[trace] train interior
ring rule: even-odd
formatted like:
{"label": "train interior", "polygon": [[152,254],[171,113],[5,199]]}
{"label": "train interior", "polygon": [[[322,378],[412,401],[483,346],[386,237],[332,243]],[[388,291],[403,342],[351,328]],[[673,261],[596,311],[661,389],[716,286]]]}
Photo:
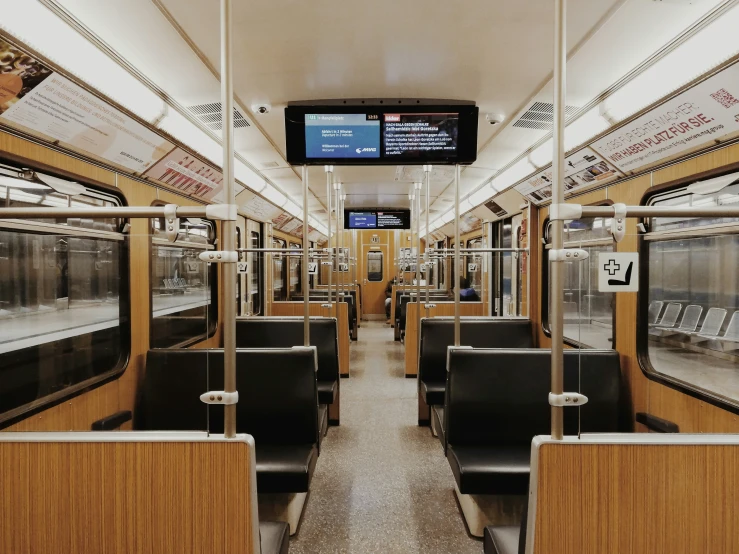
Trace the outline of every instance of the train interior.
{"label": "train interior", "polygon": [[354,3],[207,0],[0,0],[0,506],[0,554],[298,554],[303,553],[570,554],[739,553],[739,33],[739,0],[482,0]]}

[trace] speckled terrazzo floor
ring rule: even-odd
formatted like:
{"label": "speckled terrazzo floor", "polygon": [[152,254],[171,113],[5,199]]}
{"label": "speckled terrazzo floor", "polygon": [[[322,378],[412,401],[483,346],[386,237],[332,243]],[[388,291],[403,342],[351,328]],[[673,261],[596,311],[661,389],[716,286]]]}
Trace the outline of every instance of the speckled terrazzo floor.
{"label": "speckled terrazzo floor", "polygon": [[331,427],[324,441],[311,486],[311,490],[298,533],[290,541],[290,554],[341,553],[361,554],[384,553],[482,554],[482,543],[469,536],[457,506],[453,490],[453,477],[438,440],[430,435],[430,429],[417,427],[416,380],[404,378],[404,353],[402,345],[393,341],[392,329],[380,322],[363,322],[359,334],[359,342],[352,343],[350,370],[351,378],[341,380],[341,427]]}

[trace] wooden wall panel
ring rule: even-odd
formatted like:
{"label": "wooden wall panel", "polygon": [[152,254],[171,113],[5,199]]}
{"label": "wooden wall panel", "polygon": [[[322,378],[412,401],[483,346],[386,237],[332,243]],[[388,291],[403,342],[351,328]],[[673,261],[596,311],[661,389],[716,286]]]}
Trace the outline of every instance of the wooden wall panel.
{"label": "wooden wall panel", "polygon": [[[739,416],[729,411],[708,403],[647,378],[641,368],[638,360],[636,343],[637,293],[616,293],[616,347],[620,354],[623,378],[627,388],[632,416],[637,412],[644,411],[677,423],[683,432],[739,432]],[[667,184],[678,179],[684,179],[739,162],[739,145],[733,145],[605,188],[568,199],[568,203],[589,204],[603,199],[637,206],[651,187]],[[532,294],[537,294],[536,309],[532,305],[532,322],[541,347],[551,347],[551,342],[542,329],[542,279],[543,247],[540,240],[542,236],[542,223],[548,215],[548,208],[538,209],[539,225],[531,225],[536,232],[532,238],[540,245],[534,250],[536,258],[531,261],[532,265],[538,265],[537,272],[532,274]],[[636,219],[627,219],[627,236],[615,247],[618,252],[636,252],[638,247]],[[636,431],[646,431],[644,427],[633,422]]]}
{"label": "wooden wall panel", "polygon": [[739,551],[739,446],[698,445],[572,444],[545,444],[540,447],[534,553],[539,554],[578,554],[587,553],[610,554],[692,554],[696,553],[721,554]]}
{"label": "wooden wall panel", "polygon": [[[138,388],[143,376],[146,353],[149,347],[150,301],[150,226],[148,220],[132,219],[130,235],[131,349],[129,362],[125,371],[119,379],[68,400],[8,427],[7,431],[48,431],[89,430],[93,421],[121,410],[133,410]],[[72,179],[91,181],[100,185],[119,189],[129,206],[148,206],[158,199],[166,202],[190,206],[203,205],[199,202],[152,186],[52,149],[0,132],[0,151],[2,155],[18,163],[64,175]],[[196,346],[201,347],[216,347],[221,345],[220,324],[216,335]],[[131,428],[130,422],[122,428]]]}
{"label": "wooden wall panel", "polygon": [[[417,303],[407,303],[407,307],[404,345],[405,351],[405,376],[409,378],[417,376],[418,370],[418,352]],[[427,311],[421,303],[421,318],[429,317],[454,316],[454,310],[455,306],[454,302],[432,302],[436,305]],[[461,316],[484,316],[484,306],[482,302],[460,302],[460,312]]]}
{"label": "wooden wall panel", "polygon": [[[326,308],[322,302],[310,302],[310,316],[337,317],[337,306],[338,308],[338,319],[337,324],[339,355],[339,363],[340,375],[347,378],[350,374],[349,362],[350,356],[349,320],[348,313],[348,304],[343,302],[336,303],[332,303],[333,308]],[[272,316],[298,316],[302,317],[304,314],[304,302],[272,302]]]}
{"label": "wooden wall panel", "polygon": [[228,552],[236,554],[254,554],[251,521],[258,515],[251,512],[251,495],[256,483],[252,482],[251,454],[249,444],[237,441],[223,442],[169,442],[73,443],[0,442],[0,551],[8,553],[60,554],[98,553],[115,554],[196,554],[208,552]]}

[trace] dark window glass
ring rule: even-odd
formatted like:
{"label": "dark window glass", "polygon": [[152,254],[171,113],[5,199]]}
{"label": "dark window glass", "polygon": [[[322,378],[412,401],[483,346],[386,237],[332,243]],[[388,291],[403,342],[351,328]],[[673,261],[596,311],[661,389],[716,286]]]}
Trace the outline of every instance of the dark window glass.
{"label": "dark window glass", "polygon": [[371,282],[381,282],[384,280],[383,257],[383,253],[380,251],[369,251],[367,254],[367,279]]}
{"label": "dark window glass", "polygon": [[[115,219],[40,218],[36,220],[0,220],[0,423],[16,418],[31,409],[53,402],[114,375],[124,368],[128,339],[127,292],[128,286],[127,239],[120,231],[123,222]],[[44,175],[0,165],[0,203],[9,207],[53,206],[58,207],[120,206],[119,198],[83,185]]]}

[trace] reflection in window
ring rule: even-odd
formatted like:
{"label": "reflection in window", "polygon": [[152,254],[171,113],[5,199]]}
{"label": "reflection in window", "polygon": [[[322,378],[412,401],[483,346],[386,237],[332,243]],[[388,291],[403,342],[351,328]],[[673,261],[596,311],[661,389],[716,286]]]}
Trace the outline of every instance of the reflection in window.
{"label": "reflection in window", "polygon": [[[588,260],[575,262],[564,262],[563,310],[564,314],[564,338],[595,348],[609,349],[613,348],[613,313],[615,298],[613,293],[603,293],[598,291],[598,253],[613,251],[612,239],[609,233],[610,219],[598,218],[586,218],[565,222],[565,248],[577,248],[585,250],[589,255]],[[551,291],[549,297],[551,307]]]}
{"label": "reflection in window", "polygon": [[[649,263],[649,280],[647,312],[648,354],[651,370],[712,394],[735,402],[739,400],[739,258],[739,235],[736,230],[736,218],[652,218],[645,240]],[[708,195],[692,194],[683,189],[655,197],[652,203],[656,205],[699,206],[727,205],[739,201],[735,185]]]}
{"label": "reflection in window", "polygon": [[384,280],[383,267],[383,253],[380,251],[369,251],[367,254],[367,279],[371,282],[381,282]]}
{"label": "reflection in window", "polygon": [[[125,359],[123,329],[127,319],[120,302],[121,279],[127,279],[124,235],[119,232],[123,222],[115,219],[41,218],[35,220],[0,220],[0,422],[20,415],[32,405],[41,406],[45,397],[52,401],[106,378],[122,367]],[[32,172],[21,173],[15,168],[0,165],[0,197],[3,206],[16,207],[47,206],[65,207],[120,206],[118,198],[82,185],[47,176],[45,181]]]}
{"label": "reflection in window", "polygon": [[191,219],[181,222],[181,231],[174,243],[168,241],[163,230],[163,219],[153,220],[151,272],[152,314],[150,339],[152,348],[163,348],[183,345],[205,338],[215,330],[216,321],[215,306],[212,290],[215,283],[215,264],[210,265],[198,258],[201,252],[213,248],[214,230],[211,223],[203,220]]}

